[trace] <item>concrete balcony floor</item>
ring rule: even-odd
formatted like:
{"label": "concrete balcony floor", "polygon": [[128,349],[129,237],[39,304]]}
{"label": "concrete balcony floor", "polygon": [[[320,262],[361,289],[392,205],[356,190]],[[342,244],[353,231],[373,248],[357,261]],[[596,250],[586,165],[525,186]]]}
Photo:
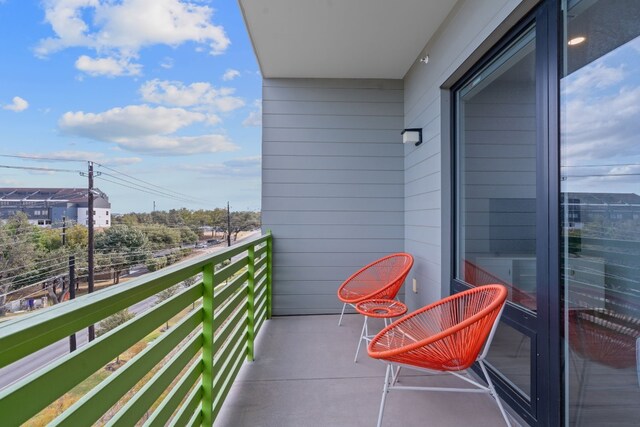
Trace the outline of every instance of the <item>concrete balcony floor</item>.
{"label": "concrete balcony floor", "polygon": [[[265,323],[256,344],[256,360],[244,365],[229,394],[214,426],[222,427],[349,426],[373,427],[376,423],[385,370],[385,364],[367,357],[366,348],[362,347],[357,364],[352,361],[362,325],[362,317],[358,315],[345,315],[342,327],[337,326],[338,315],[317,316],[275,317]],[[396,390],[389,393],[382,426],[411,426],[428,425],[444,427],[451,426],[505,426],[504,421],[494,400],[488,394],[426,392]],[[426,374],[415,371],[403,370],[399,382],[408,385],[466,387],[464,382],[450,375]],[[378,330],[379,325],[374,323],[370,330]]]}

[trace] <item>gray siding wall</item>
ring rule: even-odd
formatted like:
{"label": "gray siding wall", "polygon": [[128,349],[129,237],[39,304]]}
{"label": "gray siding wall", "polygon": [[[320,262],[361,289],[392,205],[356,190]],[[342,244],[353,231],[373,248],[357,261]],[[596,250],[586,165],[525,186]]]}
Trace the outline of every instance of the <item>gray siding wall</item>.
{"label": "gray siding wall", "polygon": [[274,315],[340,312],[341,305],[336,296],[337,289],[344,279],[364,265],[384,255],[404,250],[404,152],[400,132],[403,128],[403,82],[399,80],[273,79],[265,79],[263,83],[263,154],[262,199],[263,229],[271,229],[274,236],[274,272],[273,293]]}
{"label": "gray siding wall", "polygon": [[405,146],[405,250],[414,255],[416,262],[408,279],[409,285],[415,277],[417,284],[417,293],[407,290],[406,301],[410,309],[415,309],[448,294],[450,271],[450,229],[452,220],[450,209],[450,141],[449,92],[440,88],[464,65],[468,66],[468,60],[497,28],[520,4],[521,0],[469,0],[459,2],[445,22],[423,51],[431,56],[428,64],[416,62],[404,78],[404,128],[419,127],[423,129],[423,143],[420,147]]}

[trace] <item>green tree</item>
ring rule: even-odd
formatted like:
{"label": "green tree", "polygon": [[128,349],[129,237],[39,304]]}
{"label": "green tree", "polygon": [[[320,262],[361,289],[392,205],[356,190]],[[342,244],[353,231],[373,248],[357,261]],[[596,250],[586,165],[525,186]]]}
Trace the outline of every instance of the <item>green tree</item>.
{"label": "green tree", "polygon": [[243,211],[239,211],[237,212],[232,212],[231,217],[231,232],[234,233],[234,241],[236,241],[239,232],[244,231],[250,231],[259,228],[261,223],[260,214],[259,212]]}
{"label": "green tree", "polygon": [[156,271],[163,268],[167,266],[167,258],[165,257],[152,257],[154,258],[149,258],[146,262],[146,266],[149,271],[152,272]]}
{"label": "green tree", "polygon": [[67,242],[66,245],[72,248],[85,250],[88,246],[88,231],[87,227],[80,225],[74,225],[66,229]]}
{"label": "green tree", "polygon": [[[129,312],[129,309],[124,309],[108,317],[99,323],[96,329],[96,336],[100,336],[105,334],[110,331],[134,318],[136,314]],[[119,363],[119,354],[116,359],[116,363]]]}
{"label": "green tree", "polygon": [[[159,304],[164,301],[169,299],[178,293],[180,289],[180,285],[175,285],[170,287],[163,290],[156,294],[156,299],[157,297],[155,304]],[[165,327],[165,331],[169,329],[169,322],[167,319]]]}
{"label": "green tree", "polygon": [[96,235],[95,247],[97,253],[96,258],[96,262],[101,269],[112,269],[114,276],[114,284],[119,283],[121,272],[132,266],[145,263],[148,252],[148,240],[143,232],[127,225],[122,224],[113,226]]}
{"label": "green tree", "polygon": [[24,213],[19,213],[8,220],[0,229],[0,315],[5,315],[6,309],[7,293],[13,289],[18,288],[30,283],[32,279],[45,270],[35,268],[39,256],[37,244],[40,236],[38,228],[29,224],[27,217]]}
{"label": "green tree", "polygon": [[160,249],[176,247],[181,244],[181,234],[179,230],[158,224],[141,225],[139,228],[145,235],[148,241],[150,248],[155,250]]}

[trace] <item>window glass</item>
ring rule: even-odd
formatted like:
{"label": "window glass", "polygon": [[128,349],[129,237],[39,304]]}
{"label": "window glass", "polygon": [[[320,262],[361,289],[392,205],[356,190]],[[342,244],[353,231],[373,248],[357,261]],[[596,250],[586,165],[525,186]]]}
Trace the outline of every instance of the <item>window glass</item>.
{"label": "window glass", "polygon": [[574,426],[637,425],[640,418],[640,254],[640,74],[640,2],[629,0],[565,1],[564,67],[561,82],[561,183],[562,264],[561,275],[564,290],[565,350],[565,424]]}
{"label": "window glass", "polygon": [[457,278],[475,286],[492,283],[502,283],[508,288],[510,301],[530,310],[536,310],[536,99],[535,64],[535,30],[530,28],[490,63],[469,80],[456,94],[457,143],[456,147],[457,175],[456,226],[457,240]]}

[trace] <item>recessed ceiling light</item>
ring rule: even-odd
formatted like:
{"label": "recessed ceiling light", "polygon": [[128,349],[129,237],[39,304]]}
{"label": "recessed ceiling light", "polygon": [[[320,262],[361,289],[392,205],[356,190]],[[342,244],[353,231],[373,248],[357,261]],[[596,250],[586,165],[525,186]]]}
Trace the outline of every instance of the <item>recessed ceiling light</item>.
{"label": "recessed ceiling light", "polygon": [[570,46],[574,46],[583,43],[586,39],[587,38],[583,36],[580,36],[573,38],[568,41],[568,45]]}

